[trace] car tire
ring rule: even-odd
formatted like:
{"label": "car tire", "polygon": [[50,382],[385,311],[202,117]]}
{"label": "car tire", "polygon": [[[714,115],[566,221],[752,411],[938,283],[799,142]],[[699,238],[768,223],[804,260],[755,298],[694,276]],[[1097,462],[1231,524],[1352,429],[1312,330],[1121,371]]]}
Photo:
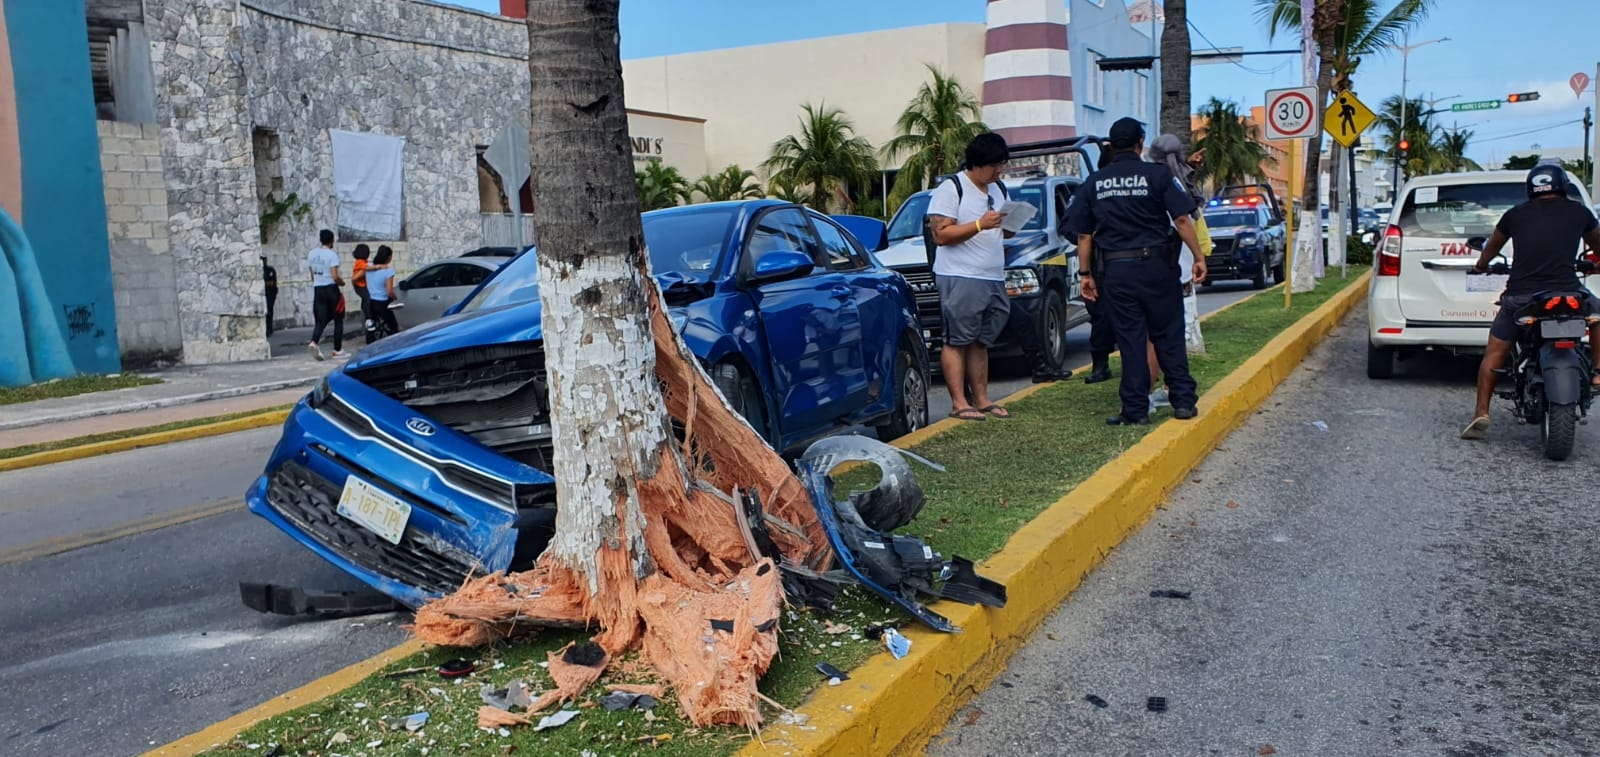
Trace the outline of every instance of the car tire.
{"label": "car tire", "polygon": [[1267,278],[1269,274],[1268,266],[1266,262],[1262,261],[1259,266],[1255,276],[1251,278],[1251,285],[1253,289],[1260,290],[1266,288],[1267,284]]}
{"label": "car tire", "polygon": [[1066,304],[1061,292],[1052,288],[1045,292],[1040,320],[1041,342],[1044,348],[1046,362],[1051,369],[1059,371],[1066,368],[1068,350]]}
{"label": "car tire", "polygon": [[926,367],[917,365],[913,351],[903,347],[896,356],[895,380],[896,402],[888,421],[877,427],[879,439],[886,442],[899,438],[927,426],[929,421],[928,391],[930,380]]}
{"label": "car tire", "polygon": [[[1272,266],[1272,276],[1275,281],[1281,283],[1285,282],[1285,264],[1282,262]],[[1287,255],[1286,250],[1280,255],[1280,260],[1287,260]]]}
{"label": "car tire", "polygon": [[1396,353],[1394,349],[1375,346],[1369,342],[1367,357],[1367,374],[1370,379],[1388,379],[1393,377],[1395,369]]}
{"label": "car tire", "polygon": [[712,367],[710,374],[714,384],[726,400],[732,410],[746,420],[756,432],[770,443],[770,437],[760,400],[760,395],[755,383],[739,366],[731,362],[722,362]]}

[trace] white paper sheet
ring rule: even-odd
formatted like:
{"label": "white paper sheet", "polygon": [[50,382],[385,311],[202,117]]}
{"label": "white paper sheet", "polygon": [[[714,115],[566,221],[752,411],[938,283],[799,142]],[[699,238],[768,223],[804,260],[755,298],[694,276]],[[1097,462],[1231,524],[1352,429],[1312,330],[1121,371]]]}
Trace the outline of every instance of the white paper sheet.
{"label": "white paper sheet", "polygon": [[1020,201],[1008,201],[998,210],[1004,217],[1001,227],[1004,231],[1014,233],[1022,229],[1035,214],[1037,210],[1032,204]]}

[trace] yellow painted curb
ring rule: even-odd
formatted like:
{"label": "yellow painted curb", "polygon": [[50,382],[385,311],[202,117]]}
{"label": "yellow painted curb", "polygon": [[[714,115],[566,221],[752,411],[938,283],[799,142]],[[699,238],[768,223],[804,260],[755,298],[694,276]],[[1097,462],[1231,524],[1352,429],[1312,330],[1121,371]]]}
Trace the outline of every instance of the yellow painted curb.
{"label": "yellow painted curb", "polygon": [[226,720],[217,723],[203,730],[147,752],[144,757],[187,757],[226,743],[244,730],[261,721],[317,701],[351,687],[386,666],[425,649],[423,643],[412,640],[382,652],[364,661],[351,665],[277,697]]}
{"label": "yellow painted curb", "polygon": [[282,424],[288,416],[288,410],[274,410],[224,421],[100,442],[91,443],[0,460],[0,472],[15,470],[81,459],[159,445],[208,437]]}
{"label": "yellow painted curb", "polygon": [[820,688],[800,711],[810,716],[807,726],[773,725],[738,753],[740,757],[776,754],[839,755],[918,754],[955,712],[1003,671],[1010,657],[1049,613],[1055,610],[1099,561],[1145,521],[1156,505],[1231,432],[1245,420],[1368,292],[1364,276],[1284,331],[1199,399],[1200,417],[1193,421],[1163,423],[1019,530],[998,553],[984,563],[982,573],[1008,586],[1008,605],[1002,610],[944,602],[937,608],[964,631],[947,635],[914,626],[905,632],[913,642],[911,655],[901,660],[878,654],[854,671],[844,685]]}
{"label": "yellow painted curb", "polygon": [[[300,688],[280,696],[227,720],[214,724],[201,731],[146,753],[143,757],[190,757],[231,739],[244,730],[264,720],[338,693],[357,684],[387,664],[424,649],[420,642],[411,640],[367,660],[350,666]],[[999,648],[983,647],[992,650],[993,659],[986,667],[969,669],[968,665],[953,667],[942,664],[950,661],[944,660],[933,675],[946,684],[954,680],[951,675],[966,679],[962,703],[990,681],[1003,667],[1012,652],[1026,640],[1026,635],[1060,599],[1058,598],[1032,614],[1025,627],[1003,652]],[[852,689],[859,687],[865,678],[874,677],[884,682],[870,686],[882,692],[877,697],[862,697],[873,700],[864,704],[885,704],[897,701],[897,692],[890,692],[890,684],[900,685],[894,679],[898,672],[892,667],[884,666],[882,660],[876,658],[852,673]],[[914,446],[957,427],[962,423],[955,419],[945,419],[893,441],[894,446],[904,448]],[[988,632],[980,625],[981,615],[975,617],[971,607],[955,605],[957,612],[948,614],[952,621],[964,628],[965,633],[953,636],[931,635],[933,639],[967,637],[976,638],[978,634]],[[906,721],[906,723],[925,722],[920,731],[922,737],[914,743],[920,746],[932,733],[931,729],[948,718],[946,714],[938,719],[926,714],[920,721]],[[1012,538],[1006,549],[1010,551],[1024,533],[1036,528],[1042,521],[1061,508],[1062,503],[1058,502]],[[1020,400],[1046,388],[1050,384],[1038,384],[1021,389],[998,402],[1008,404]],[[848,716],[854,714],[866,714],[865,707],[857,713],[842,709],[853,703],[846,702],[838,706],[843,717],[837,730],[859,730],[863,727],[877,727],[848,723]],[[1097,554],[1059,591],[1062,597],[1078,584],[1078,580],[1100,559]],[[1201,316],[1203,321],[1256,296],[1252,294]],[[738,754],[743,755],[759,755],[768,753],[757,739]],[[1018,589],[1008,587],[1009,600],[1007,612],[1015,612],[1019,605],[1017,600],[1021,593]],[[1203,412],[1213,412],[1206,401],[1227,385],[1226,381],[1201,399],[1200,406]],[[777,739],[792,739],[791,729],[783,730],[770,726],[766,733],[780,734]],[[923,640],[919,651],[933,645],[928,639],[930,635],[911,630],[913,637]],[[1104,469],[1075,490],[1076,494],[1105,474]],[[794,747],[817,753],[828,753],[818,746],[806,747],[798,744]],[[1323,306],[1323,310],[1348,295],[1348,291]],[[1285,335],[1281,335],[1262,350],[1270,350]],[[1127,453],[1108,464],[1107,469],[1127,457]],[[1366,289],[1364,285],[1358,286],[1352,285],[1351,290],[1359,288],[1364,299]],[[932,658],[920,653],[912,657],[924,661]],[[809,713],[817,706],[815,700],[804,709]],[[990,568],[985,573],[997,577],[1001,575]],[[869,753],[845,750],[841,754],[862,754]],[[1320,309],[1301,321],[1303,322],[1322,312]],[[823,719],[813,715],[812,723],[821,723]],[[1139,521],[1128,526],[1128,532],[1142,521],[1142,516]],[[1354,300],[1340,312],[1340,316],[1354,304]],[[1295,359],[1296,364],[1306,351],[1301,351]],[[875,713],[870,713],[873,718],[886,717]],[[916,681],[911,685],[924,685],[924,681]],[[950,706],[947,710],[952,713],[957,706]],[[974,674],[980,675],[976,680],[968,677]],[[994,565],[996,560],[990,560],[985,565]],[[1270,394],[1272,387],[1268,387],[1265,394]],[[1331,322],[1336,323],[1339,316],[1335,316]],[[1234,373],[1238,376],[1244,367]],[[1295,331],[1293,326],[1286,334]],[[1241,416],[1233,425],[1243,420]],[[951,673],[943,672],[948,667]],[[1150,436],[1160,433],[1159,429]],[[942,690],[950,689],[947,684]],[[941,606],[941,611],[949,609]],[[1160,428],[1165,429],[1172,423]],[[837,689],[846,687],[831,687]]]}

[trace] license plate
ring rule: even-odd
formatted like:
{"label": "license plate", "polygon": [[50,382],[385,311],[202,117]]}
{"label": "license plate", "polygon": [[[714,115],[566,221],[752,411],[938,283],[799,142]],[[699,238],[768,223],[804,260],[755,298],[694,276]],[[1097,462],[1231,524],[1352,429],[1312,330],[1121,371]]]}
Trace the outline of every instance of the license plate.
{"label": "license plate", "polygon": [[395,498],[377,487],[354,476],[349,476],[343,490],[337,509],[339,514],[359,524],[393,544],[399,544],[411,511],[411,506]]}
{"label": "license plate", "polygon": [[1585,322],[1580,320],[1543,320],[1539,322],[1541,338],[1549,339],[1573,339],[1582,338],[1586,333],[1587,328]]}
{"label": "license plate", "polygon": [[1507,275],[1489,275],[1466,275],[1466,291],[1470,293],[1495,293],[1503,291],[1509,278]]}

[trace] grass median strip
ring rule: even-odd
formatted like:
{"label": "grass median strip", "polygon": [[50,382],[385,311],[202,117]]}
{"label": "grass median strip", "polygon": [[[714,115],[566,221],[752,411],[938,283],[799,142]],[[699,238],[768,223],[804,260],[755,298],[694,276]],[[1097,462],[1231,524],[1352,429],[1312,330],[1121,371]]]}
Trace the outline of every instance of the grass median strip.
{"label": "grass median strip", "polygon": [[228,414],[177,421],[156,426],[135,428],[94,434],[49,442],[5,448],[0,448],[0,459],[16,458],[34,454],[147,435],[190,428],[260,415],[265,413],[286,411],[293,405],[281,405]]}
{"label": "grass median strip", "polygon": [[69,397],[89,393],[152,385],[163,383],[161,379],[133,374],[113,374],[109,375],[82,375],[19,387],[0,388],[0,406],[40,400]]}
{"label": "grass median strip", "polygon": [[[583,697],[578,720],[554,730],[485,731],[476,728],[477,687],[487,682],[497,688],[518,677],[528,678],[537,688],[551,685],[537,665],[546,652],[583,635],[549,632],[534,641],[481,650],[432,649],[395,664],[391,670],[429,667],[458,654],[479,660],[478,673],[464,684],[449,683],[426,671],[411,679],[374,676],[342,694],[260,723],[222,747],[216,753],[248,753],[275,743],[288,754],[324,751],[337,742],[371,754],[498,753],[511,746],[518,753],[579,754],[586,750],[604,754],[723,755],[739,750],[749,739],[742,731],[688,729],[670,696],[656,709],[653,723],[637,712],[609,713],[595,707],[596,691]],[[1103,419],[1117,410],[1116,382],[1088,386],[1076,381],[1053,385],[1009,405],[1015,418],[960,425],[915,447],[915,451],[947,466],[946,474],[917,468],[928,502],[918,519],[903,531],[924,538],[941,553],[981,559],[998,552],[1015,531],[1145,435],[1149,427],[1107,427]],[[906,620],[874,599],[852,590],[828,618],[797,611],[786,613],[780,647],[782,654],[762,682],[762,692],[789,707],[797,707],[825,679],[813,669],[821,661],[848,671],[881,650],[863,632],[868,624]],[[1277,296],[1251,298],[1206,321],[1207,355],[1192,358],[1191,367],[1205,392],[1287,327],[1360,278],[1359,271],[1348,281],[1324,279],[1318,291],[1295,296],[1293,309],[1286,312]],[[424,709],[430,713],[427,726],[415,734],[387,728],[381,719],[407,716]],[[628,677],[626,663],[607,674],[614,683],[643,683],[647,673]],[[845,475],[844,486],[865,484],[866,470]],[[1165,409],[1153,419],[1158,423],[1171,416]]]}

